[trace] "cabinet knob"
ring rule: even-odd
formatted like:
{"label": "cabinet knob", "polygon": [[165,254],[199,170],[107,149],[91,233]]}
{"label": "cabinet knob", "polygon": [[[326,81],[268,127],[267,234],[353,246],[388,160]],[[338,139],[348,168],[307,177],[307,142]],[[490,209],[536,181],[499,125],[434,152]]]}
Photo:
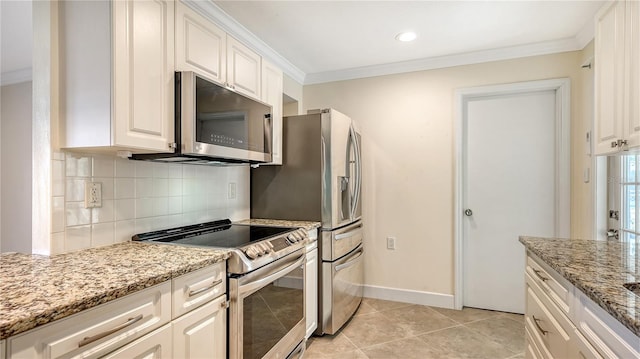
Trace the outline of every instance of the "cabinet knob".
{"label": "cabinet knob", "polygon": [[611,143],[611,147],[614,148],[618,146],[618,141],[612,141]]}

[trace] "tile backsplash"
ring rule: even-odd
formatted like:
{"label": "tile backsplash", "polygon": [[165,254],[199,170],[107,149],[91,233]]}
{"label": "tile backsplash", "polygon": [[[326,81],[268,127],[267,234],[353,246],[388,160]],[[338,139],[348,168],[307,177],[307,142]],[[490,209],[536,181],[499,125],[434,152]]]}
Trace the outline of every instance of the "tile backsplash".
{"label": "tile backsplash", "polygon": [[[171,227],[227,218],[238,220],[249,218],[249,167],[245,165],[220,167],[160,163],[129,160],[105,155],[85,155],[67,152],[56,152],[52,161],[52,254],[63,253],[93,247],[97,247],[130,240],[134,234]],[[85,209],[84,199],[85,186],[88,181],[101,183],[102,193],[102,207]],[[229,198],[229,183],[236,183],[235,198]]]}

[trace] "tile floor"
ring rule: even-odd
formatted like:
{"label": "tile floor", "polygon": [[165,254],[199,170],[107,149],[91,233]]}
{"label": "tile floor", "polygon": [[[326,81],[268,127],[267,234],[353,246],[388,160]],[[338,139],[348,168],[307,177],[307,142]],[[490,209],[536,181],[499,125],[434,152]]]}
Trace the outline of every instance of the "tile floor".
{"label": "tile floor", "polygon": [[337,358],[344,359],[385,359],[400,358],[404,359],[419,358],[472,358],[477,359],[524,358],[524,319],[522,315],[469,308],[460,311],[374,299],[364,298],[362,303],[356,314],[339,333],[333,336],[313,337],[308,341],[305,359]]}

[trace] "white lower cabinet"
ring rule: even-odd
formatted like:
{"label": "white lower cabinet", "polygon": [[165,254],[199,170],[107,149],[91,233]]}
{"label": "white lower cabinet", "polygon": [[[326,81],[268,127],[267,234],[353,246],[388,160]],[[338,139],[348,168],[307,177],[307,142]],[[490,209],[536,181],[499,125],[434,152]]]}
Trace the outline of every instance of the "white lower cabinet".
{"label": "white lower cabinet", "polygon": [[318,259],[317,240],[306,246],[305,284],[306,296],[305,300],[306,304],[305,306],[306,326],[306,338],[308,339],[313,333],[317,327],[318,309],[317,291],[318,287]]}
{"label": "white lower cabinet", "polygon": [[530,253],[527,258],[526,279],[526,310],[525,317],[526,341],[525,358],[583,358],[587,359],[608,358],[640,358],[640,339],[578,289],[565,280],[557,273]]}
{"label": "white lower cabinet", "polygon": [[226,359],[226,332],[227,312],[225,263],[221,262],[187,274],[56,321],[9,338],[0,342],[0,359],[9,358],[49,359],[60,358],[203,358]]}
{"label": "white lower cabinet", "polygon": [[136,359],[140,358],[151,359],[173,358],[172,353],[172,336],[171,325],[167,324],[161,328],[103,357],[106,359]]}
{"label": "white lower cabinet", "polygon": [[201,358],[222,359],[226,358],[226,330],[227,316],[226,312],[227,304],[225,295],[177,319],[172,322],[173,340],[173,358],[182,358],[186,359],[197,358]]}

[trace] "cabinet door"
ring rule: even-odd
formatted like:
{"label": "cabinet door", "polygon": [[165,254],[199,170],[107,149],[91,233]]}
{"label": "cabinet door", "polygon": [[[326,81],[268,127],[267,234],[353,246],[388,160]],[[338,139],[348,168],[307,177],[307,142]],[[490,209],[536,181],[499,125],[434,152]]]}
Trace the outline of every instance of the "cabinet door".
{"label": "cabinet door", "polygon": [[137,359],[139,358],[152,359],[172,358],[172,338],[171,325],[167,323],[167,325],[131,343],[103,357],[105,359]]}
{"label": "cabinet door", "polygon": [[626,45],[627,55],[625,56],[628,62],[626,67],[627,71],[625,78],[628,80],[625,100],[627,113],[625,122],[628,126],[627,131],[628,146],[631,148],[640,146],[640,3],[636,1],[630,1],[626,3],[626,15],[625,19],[626,27]]}
{"label": "cabinet door", "polygon": [[201,358],[226,359],[226,323],[227,319],[226,302],[226,296],[223,295],[217,299],[177,319],[172,322],[173,329],[173,358],[182,358],[186,359],[195,358]]}
{"label": "cabinet door", "polygon": [[282,165],[282,122],[283,90],[283,73],[278,67],[266,61],[262,60],[262,100],[272,106],[272,128],[273,132],[272,153],[272,162],[269,164]]}
{"label": "cabinet door", "polygon": [[261,57],[257,54],[230,36],[227,36],[227,82],[230,87],[238,92],[257,99],[261,99]]}
{"label": "cabinet door", "polygon": [[174,6],[172,0],[154,1],[113,1],[112,15],[113,19],[113,106],[112,133],[114,145],[163,152],[172,152],[168,144],[174,141]]}
{"label": "cabinet door", "polygon": [[216,82],[223,83],[226,81],[226,33],[211,22],[188,7],[181,2],[176,2],[176,71],[194,71]]}
{"label": "cabinet door", "polygon": [[306,319],[306,338],[309,338],[313,333],[317,327],[318,308],[317,299],[318,277],[317,273],[318,269],[318,251],[316,247],[314,249],[306,253],[305,281],[306,291],[306,313],[305,311]]}
{"label": "cabinet door", "polygon": [[619,148],[611,143],[623,138],[623,113],[624,103],[623,99],[624,83],[623,75],[624,65],[624,2],[615,2],[600,12],[596,18],[595,45],[595,112],[594,135],[595,141],[594,148],[595,154],[605,154],[617,152]]}

